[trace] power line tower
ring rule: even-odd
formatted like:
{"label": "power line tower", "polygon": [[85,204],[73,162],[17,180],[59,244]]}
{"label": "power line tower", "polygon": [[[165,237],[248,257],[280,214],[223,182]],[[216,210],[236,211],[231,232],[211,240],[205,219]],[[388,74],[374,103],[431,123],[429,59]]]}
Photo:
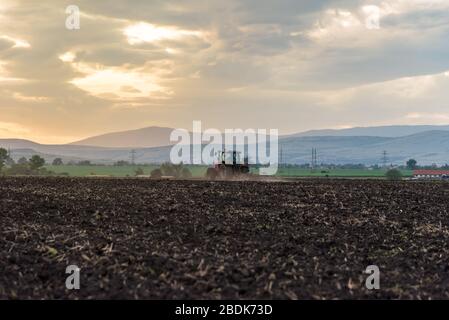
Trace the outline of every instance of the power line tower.
{"label": "power line tower", "polygon": [[317,150],[316,148],[312,148],[312,161],[311,165],[312,167],[312,171],[314,171],[316,169],[317,165]]}
{"label": "power line tower", "polygon": [[130,151],[131,164],[134,165],[135,165],[135,162],[136,152],[134,149]]}
{"label": "power line tower", "polygon": [[388,155],[387,151],[383,151],[382,158],[383,167],[386,168],[387,166],[388,159]]}

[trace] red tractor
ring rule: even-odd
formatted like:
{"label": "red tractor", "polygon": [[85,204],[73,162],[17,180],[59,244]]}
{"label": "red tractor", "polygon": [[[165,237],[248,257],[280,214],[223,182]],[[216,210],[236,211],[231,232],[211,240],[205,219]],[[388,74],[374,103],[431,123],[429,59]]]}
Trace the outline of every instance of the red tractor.
{"label": "red tractor", "polygon": [[240,153],[236,151],[228,151],[230,152],[223,151],[219,151],[218,156],[219,161],[215,164],[213,168],[208,168],[206,173],[206,177],[210,180],[221,179],[226,179],[241,178],[245,177],[249,175],[250,170],[247,157],[241,164],[240,157]]}

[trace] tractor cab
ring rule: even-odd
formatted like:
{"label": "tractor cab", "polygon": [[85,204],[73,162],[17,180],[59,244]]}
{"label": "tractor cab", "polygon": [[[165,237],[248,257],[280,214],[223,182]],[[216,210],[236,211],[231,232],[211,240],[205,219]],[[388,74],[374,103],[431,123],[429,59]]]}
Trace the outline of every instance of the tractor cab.
{"label": "tractor cab", "polygon": [[236,151],[219,151],[218,154],[218,164],[229,165],[233,164],[231,165],[243,164],[243,162],[241,160],[241,153]]}
{"label": "tractor cab", "polygon": [[244,176],[249,174],[249,165],[246,157],[243,162],[241,158],[241,153],[236,151],[228,151],[224,150],[217,153],[217,161],[213,168],[208,168],[206,173],[206,177],[211,180],[220,179],[236,178]]}

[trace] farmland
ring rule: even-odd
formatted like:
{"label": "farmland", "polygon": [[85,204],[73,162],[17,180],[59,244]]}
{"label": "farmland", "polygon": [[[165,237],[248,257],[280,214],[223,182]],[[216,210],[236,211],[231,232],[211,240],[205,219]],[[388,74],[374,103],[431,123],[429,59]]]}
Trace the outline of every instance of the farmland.
{"label": "farmland", "polygon": [[[58,174],[65,173],[72,177],[83,177],[95,175],[104,175],[114,177],[124,177],[128,176],[130,177],[135,176],[136,169],[141,168],[143,169],[145,175],[150,175],[151,171],[160,167],[157,165],[126,165],[122,166],[102,165],[67,165],[57,166],[47,165],[46,168]],[[208,167],[202,166],[187,166],[192,173],[193,177],[203,177]]]}
{"label": "farmland", "polygon": [[[449,250],[448,184],[431,182],[391,182],[379,180],[308,180],[284,183],[252,182],[160,181],[142,179],[2,177],[0,183],[0,299],[80,298],[217,299],[274,299],[449,298]],[[66,267],[73,264],[81,267],[81,290],[70,291],[65,288]],[[369,291],[364,286],[366,266],[378,265],[381,272],[380,290]]]}
{"label": "farmland", "polygon": [[[283,177],[330,177],[353,178],[378,178],[385,177],[385,170],[381,169],[372,170],[366,169],[317,169],[313,171],[309,169],[293,168],[280,168],[277,175]],[[409,170],[401,170],[403,177],[408,177],[412,176],[413,171]]]}
{"label": "farmland", "polygon": [[[159,167],[156,165],[127,165],[123,166],[99,165],[88,165],[84,166],[78,165],[67,165],[57,166],[47,165],[46,168],[58,174],[65,173],[72,177],[82,177],[94,175],[105,175],[113,177],[119,177],[134,176],[136,168],[141,168],[144,170],[144,174],[148,175],[155,169]],[[284,167],[279,169],[277,176],[282,177],[329,177],[358,178],[377,178],[385,176],[385,170],[380,169],[376,170],[360,169],[318,169],[313,172],[309,169],[295,168],[296,167],[286,168]],[[189,165],[188,167],[194,178],[204,177],[207,167],[208,166],[197,166]],[[408,170],[402,170],[403,177],[408,177],[412,175],[412,171]],[[252,171],[257,173],[257,169]]]}

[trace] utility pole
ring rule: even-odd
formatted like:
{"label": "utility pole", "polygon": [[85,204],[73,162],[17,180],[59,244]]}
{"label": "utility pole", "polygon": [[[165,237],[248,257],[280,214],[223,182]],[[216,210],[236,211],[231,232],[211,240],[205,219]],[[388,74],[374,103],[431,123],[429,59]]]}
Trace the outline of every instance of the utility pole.
{"label": "utility pole", "polygon": [[133,150],[131,150],[130,154],[131,160],[131,164],[134,165],[135,165],[135,158],[136,152],[133,148]]}
{"label": "utility pole", "polygon": [[314,171],[317,166],[317,150],[316,148],[312,148],[312,162],[311,167],[312,165],[312,171]]}
{"label": "utility pole", "polygon": [[314,148],[312,148],[312,153],[311,166],[311,170],[314,171]]}
{"label": "utility pole", "polygon": [[387,166],[388,159],[388,155],[387,151],[383,151],[382,161],[383,163],[383,167],[386,168]]}

